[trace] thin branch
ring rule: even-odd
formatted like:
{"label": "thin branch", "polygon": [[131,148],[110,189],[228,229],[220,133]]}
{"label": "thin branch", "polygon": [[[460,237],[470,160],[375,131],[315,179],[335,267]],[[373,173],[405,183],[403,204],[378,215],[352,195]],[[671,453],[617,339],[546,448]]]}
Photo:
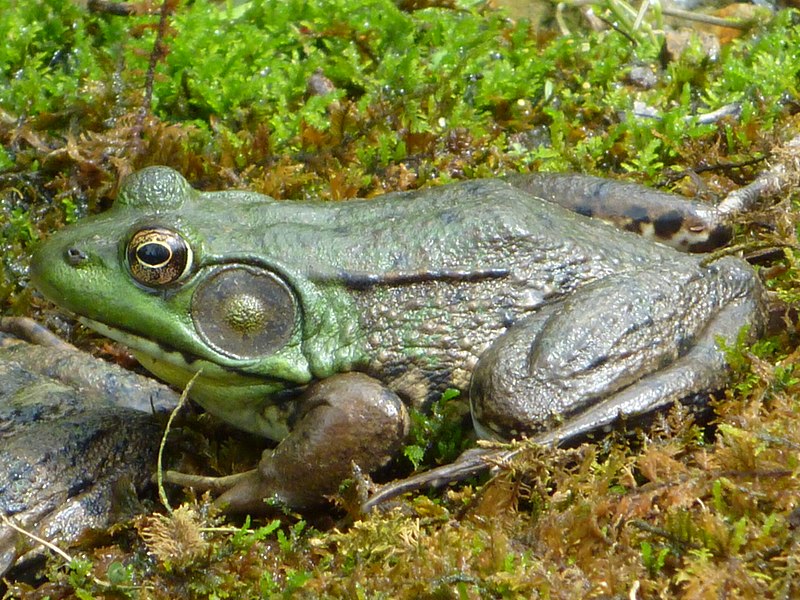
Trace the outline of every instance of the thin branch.
{"label": "thin branch", "polygon": [[74,346],[62,340],[47,329],[32,319],[27,317],[0,317],[0,331],[12,334],[16,337],[33,343],[41,346],[59,349],[60,350],[77,350]]}
{"label": "thin branch", "polygon": [[0,514],[0,522],[48,549],[60,556],[67,562],[73,562],[73,557],[51,542],[32,533],[26,530],[12,521],[9,517],[4,514]]}
{"label": "thin branch", "polygon": [[134,139],[140,139],[144,126],[144,121],[147,114],[151,112],[151,107],[155,74],[156,67],[159,61],[164,56],[164,39],[167,31],[168,19],[172,9],[172,4],[171,0],[163,0],[160,11],[158,27],[152,50],[150,54],[148,67],[145,78],[144,96],[142,101],[142,105],[138,113],[135,125],[133,129],[133,135]]}
{"label": "thin branch", "polygon": [[164,450],[166,445],[167,438],[174,420],[187,401],[189,392],[194,383],[203,371],[200,368],[193,376],[186,385],[181,395],[177,405],[172,411],[166,425],[159,447],[157,462],[157,484],[159,497],[163,505],[170,515],[175,512],[169,502],[164,487],[164,475],[162,463]]}
{"label": "thin branch", "polygon": [[710,25],[743,30],[747,29],[752,26],[754,20],[748,19],[742,20],[738,19],[734,20],[714,16],[670,7],[662,7],[663,14],[674,17]]}

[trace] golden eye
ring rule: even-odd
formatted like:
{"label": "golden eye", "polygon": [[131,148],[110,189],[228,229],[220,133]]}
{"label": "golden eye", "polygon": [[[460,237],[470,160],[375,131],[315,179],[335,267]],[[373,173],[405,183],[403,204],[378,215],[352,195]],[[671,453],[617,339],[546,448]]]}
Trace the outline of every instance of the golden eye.
{"label": "golden eye", "polygon": [[184,238],[176,232],[165,228],[153,227],[139,230],[132,235],[127,246],[127,260],[130,273],[137,282],[149,287],[160,287],[172,284],[180,280],[190,270],[193,256],[192,251]]}

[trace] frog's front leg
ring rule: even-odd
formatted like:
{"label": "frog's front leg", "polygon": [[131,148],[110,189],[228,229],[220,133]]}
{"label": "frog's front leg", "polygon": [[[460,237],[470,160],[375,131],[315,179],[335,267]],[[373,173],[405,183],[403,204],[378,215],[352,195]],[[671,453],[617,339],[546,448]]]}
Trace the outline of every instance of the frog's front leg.
{"label": "frog's front leg", "polygon": [[320,504],[326,496],[334,494],[342,482],[351,475],[354,462],[367,474],[383,465],[398,452],[408,433],[409,421],[407,412],[401,400],[378,381],[360,373],[345,373],[328,378],[313,385],[298,402],[297,417],[290,434],[272,450],[265,451],[257,469],[235,478],[236,485],[219,497],[216,503],[232,512],[264,512],[264,500],[271,498],[297,509]]}
{"label": "frog's front leg", "polygon": [[477,433],[487,437],[511,438],[526,435],[542,443],[561,443],[610,426],[619,416],[638,416],[693,396],[721,389],[726,379],[726,360],[718,342],[721,338],[731,343],[745,325],[753,338],[763,330],[765,309],[762,289],[754,272],[740,260],[727,258],[706,267],[689,264],[684,274],[673,265],[656,266],[614,275],[586,286],[570,297],[547,306],[533,316],[515,324],[484,353],[474,373],[470,393]]}

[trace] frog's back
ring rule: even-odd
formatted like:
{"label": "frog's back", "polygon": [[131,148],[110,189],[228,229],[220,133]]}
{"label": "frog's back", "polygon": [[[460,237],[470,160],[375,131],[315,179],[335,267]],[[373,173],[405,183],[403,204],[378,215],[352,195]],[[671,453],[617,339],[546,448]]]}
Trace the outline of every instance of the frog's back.
{"label": "frog's back", "polygon": [[[245,219],[260,235],[250,234],[253,254],[273,257],[311,275],[365,275],[375,280],[386,274],[391,281],[400,273],[423,275],[438,272],[469,273],[504,270],[508,278],[523,277],[551,285],[555,293],[568,292],[573,286],[562,279],[578,282],[632,265],[661,260],[674,260],[676,254],[670,249],[642,243],[641,239],[528,194],[500,180],[476,180],[410,192],[392,193],[372,199],[335,202],[303,202],[285,201],[251,205]],[[224,226],[216,220],[211,227],[219,229],[222,249],[229,244]],[[230,224],[231,232],[242,225],[238,221]]]}
{"label": "frog's back", "polygon": [[494,339],[514,322],[536,311],[542,304],[565,295],[585,283],[625,269],[655,262],[691,260],[666,247],[659,247],[535,197],[499,180],[478,180],[412,192],[386,194],[375,199],[334,202],[270,202],[252,205],[246,219],[257,226],[248,241],[251,249],[239,244],[239,251],[273,258],[282,268],[318,285],[344,289],[357,316],[365,364],[345,366],[363,369],[385,381],[408,398],[419,401],[433,397],[446,387],[465,389],[478,358]]}
{"label": "frog's back", "polygon": [[429,399],[448,386],[465,389],[478,358],[493,340],[517,320],[536,311],[542,304],[567,294],[584,283],[645,263],[690,260],[670,249],[657,246],[527,194],[499,180],[480,180],[409,193],[394,193],[376,199],[326,203],[277,203],[285,215],[263,229],[263,246],[282,249],[281,260],[313,281],[346,287],[354,303],[369,361],[362,367],[414,401]]}

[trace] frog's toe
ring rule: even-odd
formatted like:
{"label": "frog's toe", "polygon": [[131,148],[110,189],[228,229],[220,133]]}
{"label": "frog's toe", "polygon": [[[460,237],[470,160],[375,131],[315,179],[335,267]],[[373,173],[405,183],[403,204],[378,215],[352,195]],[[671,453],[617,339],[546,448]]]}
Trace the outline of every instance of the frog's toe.
{"label": "frog's toe", "polygon": [[236,483],[215,500],[214,505],[229,513],[247,513],[255,515],[264,513],[268,507],[266,502],[274,490],[270,489],[269,483],[262,478],[258,470],[255,469],[236,475]]}
{"label": "frog's toe", "polygon": [[214,502],[214,506],[227,513],[246,513],[256,514],[263,513],[265,508],[265,498],[269,498],[271,491],[270,487],[262,478],[257,468],[247,471],[227,476],[208,476],[184,473],[176,471],[164,471],[163,476],[163,482],[201,491],[208,491],[219,495]]}

